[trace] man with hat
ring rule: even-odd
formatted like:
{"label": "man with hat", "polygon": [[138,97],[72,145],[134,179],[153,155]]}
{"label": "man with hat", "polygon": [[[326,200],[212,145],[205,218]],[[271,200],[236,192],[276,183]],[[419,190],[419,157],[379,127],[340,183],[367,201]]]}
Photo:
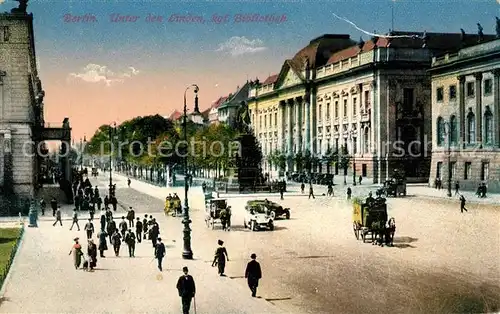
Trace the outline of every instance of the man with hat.
{"label": "man with hat", "polygon": [[125,241],[128,246],[129,252],[129,257],[135,257],[135,251],[136,237],[134,233],[133,233],[131,229],[129,229],[128,232],[125,237]]}
{"label": "man with hat", "polygon": [[134,227],[135,211],[131,208],[133,207],[129,207],[129,210],[127,214],[127,220],[129,221],[129,225],[130,227]]}
{"label": "man with hat", "polygon": [[189,314],[190,307],[192,298],[194,298],[195,294],[195,284],[194,280],[192,276],[188,274],[188,267],[183,267],[183,275],[179,277],[178,281],[176,286],[182,301],[183,314]]}
{"label": "man with hat", "polygon": [[87,239],[92,239],[92,236],[94,232],[94,227],[91,219],[90,218],[84,227],[84,231],[85,230],[87,235]]}
{"label": "man with hat", "polygon": [[162,270],[162,261],[166,253],[165,245],[162,243],[161,238],[157,238],[157,242],[155,248],[155,257],[158,261],[158,268],[161,272]]}
{"label": "man with hat", "polygon": [[247,278],[247,282],[250,289],[252,293],[252,297],[256,297],[256,294],[259,280],[261,279],[262,275],[260,264],[256,261],[256,254],[254,253],[250,255],[252,260],[247,264],[247,265],[245,273],[245,278]]}
{"label": "man with hat", "polygon": [[89,265],[91,272],[96,267],[97,259],[97,247],[93,240],[89,238],[88,243],[88,247],[87,252],[90,260],[89,261]]}

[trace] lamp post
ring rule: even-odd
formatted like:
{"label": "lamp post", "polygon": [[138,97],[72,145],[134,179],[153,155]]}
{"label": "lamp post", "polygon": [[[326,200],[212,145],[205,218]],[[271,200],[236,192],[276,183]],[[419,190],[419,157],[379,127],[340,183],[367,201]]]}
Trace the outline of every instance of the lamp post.
{"label": "lamp post", "polygon": [[196,84],[192,84],[185,89],[184,96],[184,107],[183,114],[184,112],[183,120],[184,142],[186,146],[186,150],[183,156],[183,162],[185,175],[184,176],[184,190],[185,194],[184,201],[184,209],[183,218],[182,222],[184,226],[183,233],[183,240],[184,246],[182,255],[183,259],[193,259],[193,253],[191,247],[191,230],[189,225],[192,221],[190,219],[189,214],[188,191],[189,187],[188,160],[188,153],[187,130],[187,114],[186,93],[190,88],[194,87],[195,99],[195,104],[194,113],[199,113],[198,106],[198,94],[199,88]]}
{"label": "lamp post", "polygon": [[86,142],[86,137],[84,134],[83,142],[81,138],[80,139],[81,156],[80,157],[80,170],[82,173],[83,169],[83,158],[85,145],[87,141]]}
{"label": "lamp post", "polygon": [[109,162],[110,166],[109,177],[109,195],[111,198],[113,190],[112,171],[112,153],[114,150],[113,136],[114,134],[112,133],[116,133],[116,122],[114,122],[113,127],[113,129],[111,125],[110,124],[109,129],[110,147]]}
{"label": "lamp post", "polygon": [[353,130],[352,129],[350,133],[351,145],[353,147],[351,147],[353,163],[353,186],[356,186],[356,170],[355,155],[356,151],[355,147],[354,138],[355,131]]}
{"label": "lamp post", "polygon": [[451,161],[451,127],[449,122],[445,121],[444,123],[447,140],[447,154],[448,174],[448,178],[447,195],[448,197],[452,197],[451,184],[452,186],[451,180],[452,176]]}

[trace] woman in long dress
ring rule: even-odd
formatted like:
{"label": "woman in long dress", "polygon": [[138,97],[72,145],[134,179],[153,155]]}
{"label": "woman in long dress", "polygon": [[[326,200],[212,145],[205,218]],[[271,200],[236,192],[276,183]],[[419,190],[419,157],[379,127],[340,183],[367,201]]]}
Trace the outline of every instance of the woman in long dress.
{"label": "woman in long dress", "polygon": [[75,268],[76,269],[78,269],[80,266],[82,260],[82,256],[83,254],[81,245],[79,243],[79,238],[76,238],[74,239],[75,243],[69,253],[69,255],[73,254],[73,260]]}

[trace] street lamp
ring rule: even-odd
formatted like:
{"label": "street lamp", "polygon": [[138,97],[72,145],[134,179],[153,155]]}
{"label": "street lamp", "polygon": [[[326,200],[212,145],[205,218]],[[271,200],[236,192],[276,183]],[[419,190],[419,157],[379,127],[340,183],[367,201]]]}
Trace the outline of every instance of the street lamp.
{"label": "street lamp", "polygon": [[111,125],[109,127],[110,148],[109,159],[110,168],[109,175],[109,195],[111,198],[113,190],[112,171],[112,153],[114,150],[113,136],[114,134],[112,133],[116,133],[116,122],[113,123],[113,129]]}
{"label": "street lamp", "polygon": [[188,159],[187,124],[187,113],[186,94],[188,90],[192,87],[194,87],[195,99],[195,104],[194,113],[199,113],[198,104],[198,94],[199,88],[196,84],[192,84],[185,89],[184,96],[183,121],[184,137],[184,142],[186,146],[186,150],[183,156],[183,162],[185,175],[184,176],[184,188],[185,192],[184,205],[184,213],[182,222],[184,226],[183,233],[184,247],[182,255],[183,259],[193,259],[193,253],[191,247],[191,231],[190,226],[191,221],[189,216],[188,193],[189,186],[188,183],[189,178],[188,171]]}
{"label": "street lamp", "polygon": [[356,151],[355,147],[354,138],[355,131],[353,130],[351,130],[350,135],[352,149],[353,167],[353,186],[356,186],[356,170],[355,155]]}
{"label": "street lamp", "polygon": [[450,124],[448,121],[444,121],[445,131],[447,138],[447,149],[448,177],[447,197],[452,197],[451,186],[452,171],[451,166],[451,132],[452,132]]}
{"label": "street lamp", "polygon": [[81,156],[80,157],[80,170],[82,173],[83,169],[83,160],[84,150],[87,140],[86,142],[86,137],[84,134],[83,142],[81,138],[80,139]]}

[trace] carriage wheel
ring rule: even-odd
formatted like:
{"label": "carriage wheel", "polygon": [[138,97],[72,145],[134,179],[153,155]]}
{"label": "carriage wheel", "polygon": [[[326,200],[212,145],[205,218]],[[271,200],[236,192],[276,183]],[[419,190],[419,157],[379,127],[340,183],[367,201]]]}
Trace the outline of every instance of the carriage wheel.
{"label": "carriage wheel", "polygon": [[210,223],[208,219],[206,217],[205,220],[207,228],[211,227],[210,226]]}
{"label": "carriage wheel", "polygon": [[214,231],[215,226],[215,222],[214,219],[211,219],[210,222],[212,231],[213,229]]}
{"label": "carriage wheel", "polygon": [[358,230],[357,225],[355,222],[353,225],[354,236],[355,234],[356,240],[359,240],[360,233],[359,232],[359,228]]}

